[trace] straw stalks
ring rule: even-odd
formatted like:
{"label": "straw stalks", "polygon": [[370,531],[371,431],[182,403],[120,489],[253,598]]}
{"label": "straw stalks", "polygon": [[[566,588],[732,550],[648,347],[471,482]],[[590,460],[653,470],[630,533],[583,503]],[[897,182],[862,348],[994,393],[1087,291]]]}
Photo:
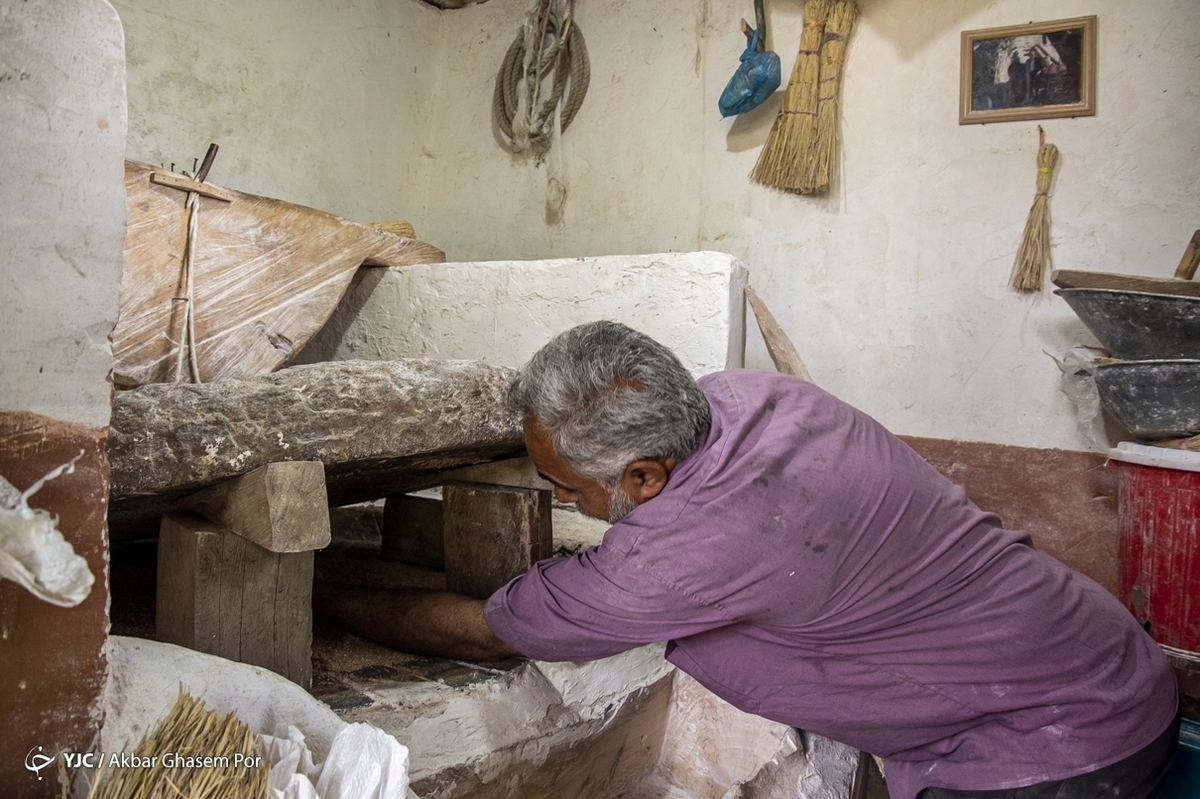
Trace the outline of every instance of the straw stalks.
{"label": "straw stalks", "polygon": [[[205,709],[203,701],[192,697],[181,689],[179,697],[169,713],[132,753],[142,760],[136,765],[111,767],[107,753],[88,794],[88,799],[263,799],[267,793],[270,769],[269,761],[257,736],[232,713],[224,717]],[[228,757],[228,766],[222,763],[212,766],[189,764],[187,758],[211,758]],[[246,758],[259,758],[248,766],[244,761],[234,766],[234,756],[239,753]]]}
{"label": "straw stalks", "polygon": [[847,44],[857,18],[858,10],[854,0],[837,0],[831,9],[827,18],[821,56],[816,128],[811,149],[806,155],[805,175],[801,193],[826,193],[836,172],[838,152],[841,81]]}
{"label": "straw stalks", "polygon": [[841,83],[846,47],[858,15],[858,9],[854,0],[807,0],[804,7],[804,20],[798,57],[794,65],[780,110],[751,176],[755,182],[803,194],[817,194],[828,192],[836,171]]}
{"label": "straw stalks", "polygon": [[1039,146],[1037,158],[1037,191],[1025,225],[1023,236],[1010,278],[1010,286],[1022,292],[1040,292],[1043,286],[1044,275],[1050,258],[1050,246],[1048,193],[1058,160],[1058,150],[1055,145],[1046,143],[1043,129],[1039,125]]}
{"label": "straw stalks", "polygon": [[811,150],[816,127],[818,92],[820,77],[820,52],[825,30],[826,19],[834,0],[807,0],[804,5],[802,30],[798,55],[793,67],[781,106],[750,178],[757,183],[791,191],[800,191],[804,183],[805,154]]}

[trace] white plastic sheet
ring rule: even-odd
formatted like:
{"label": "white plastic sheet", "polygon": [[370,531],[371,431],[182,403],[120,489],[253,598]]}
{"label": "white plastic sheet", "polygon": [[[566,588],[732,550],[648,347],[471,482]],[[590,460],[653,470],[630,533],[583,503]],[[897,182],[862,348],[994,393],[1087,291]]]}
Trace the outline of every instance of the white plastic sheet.
{"label": "white plastic sheet", "polygon": [[45,511],[29,507],[27,500],[53,478],[73,471],[78,456],[43,477],[22,493],[0,476],[0,577],[18,583],[42,600],[61,607],[74,607],[87,598],[95,579],[85,559],[78,555],[59,531],[57,519]]}
{"label": "white plastic sheet", "polygon": [[408,750],[390,735],[368,724],[355,723],[346,725],[334,738],[327,759],[318,765],[314,765],[302,732],[294,726],[279,730],[275,736],[263,736],[271,760],[270,799],[405,799],[411,795],[408,789]]}

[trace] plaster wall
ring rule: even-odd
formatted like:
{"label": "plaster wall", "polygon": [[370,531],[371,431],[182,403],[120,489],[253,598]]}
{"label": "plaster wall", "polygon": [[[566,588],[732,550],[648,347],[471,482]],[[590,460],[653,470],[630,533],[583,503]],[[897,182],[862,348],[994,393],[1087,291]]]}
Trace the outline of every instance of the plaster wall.
{"label": "plaster wall", "polygon": [[[1099,17],[1097,116],[1042,122],[1062,155],[1051,198],[1053,258],[1057,267],[1168,276],[1195,226],[1200,189],[1200,82],[1197,64],[1200,19],[1193,0],[1060,0],[859,0],[863,16],[848,53],[844,86],[842,178],[828,198],[799,197],[752,184],[748,179],[783,93],[743,118],[721,120],[715,104],[744,44],[737,20],[750,14],[749,4],[717,0],[616,1],[575,4],[591,57],[591,89],[561,148],[569,189],[561,225],[545,223],[546,169],[502,151],[493,137],[489,109],[494,75],[529,3],[494,2],[468,7],[447,18],[440,105],[430,146],[435,187],[420,231],[455,260],[527,259],[665,250],[720,250],[737,255],[820,384],[903,434],[1039,447],[1087,450],[1051,357],[1092,338],[1060,299],[1049,295],[1019,296],[1006,285],[1035,187],[1037,123],[957,125],[960,31],[1093,14]],[[802,2],[768,2],[769,47],[781,54],[785,83],[799,42]],[[756,334],[751,335],[747,365],[771,368]]]}
{"label": "plaster wall", "polygon": [[440,12],[417,0],[277,0],[190,2],[183,0],[115,0],[126,33],[130,116],[128,158],[191,172],[212,141],[222,147],[209,178],[215,184],[311,206],[360,222],[421,218],[430,161],[420,148],[440,94],[438,87],[442,48]]}
{"label": "plaster wall", "polygon": [[74,470],[48,483],[30,498],[30,506],[52,513],[65,540],[86,562],[96,581],[87,597],[73,608],[49,605],[13,582],[0,581],[0,749],[0,782],[7,797],[57,796],[54,765],[37,774],[26,768],[26,757],[40,748],[44,756],[88,748],[100,728],[99,701],[105,674],[103,651],[108,623],[106,515],[109,473],[104,449],[111,403],[109,334],[116,319],[125,215],[122,157],[125,140],[125,81],[122,31],[113,8],[103,0],[0,0],[0,127],[6,139],[0,150],[0,411],[0,475],[22,491],[60,465],[73,460]]}
{"label": "plaster wall", "polygon": [[47,0],[33,4],[0,1],[0,123],[6,140],[0,152],[0,296],[0,410],[30,412],[92,426],[107,426],[109,417],[111,352],[108,337],[116,318],[125,215],[121,157],[125,136],[125,103],[121,30],[108,3],[88,0],[77,9],[70,3]]}

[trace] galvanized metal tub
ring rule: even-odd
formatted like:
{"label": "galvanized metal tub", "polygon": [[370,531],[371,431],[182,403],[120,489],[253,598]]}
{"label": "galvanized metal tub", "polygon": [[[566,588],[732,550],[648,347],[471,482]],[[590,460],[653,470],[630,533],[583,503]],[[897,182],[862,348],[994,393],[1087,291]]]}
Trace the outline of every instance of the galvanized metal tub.
{"label": "galvanized metal tub", "polygon": [[1200,359],[1120,361],[1094,364],[1092,368],[1101,402],[1117,421],[1137,437],[1150,440],[1194,435],[1200,432]]}
{"label": "galvanized metal tub", "polygon": [[1063,298],[1104,347],[1115,357],[1139,360],[1162,359],[1200,358],[1200,297],[1191,297],[1110,289],[1068,288],[1053,292]]}

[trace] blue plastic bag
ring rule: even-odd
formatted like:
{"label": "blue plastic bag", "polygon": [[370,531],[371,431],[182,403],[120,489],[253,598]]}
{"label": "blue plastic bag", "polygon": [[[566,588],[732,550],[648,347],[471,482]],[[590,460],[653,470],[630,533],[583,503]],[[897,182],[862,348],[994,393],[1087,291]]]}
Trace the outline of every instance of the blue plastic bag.
{"label": "blue plastic bag", "polygon": [[780,58],[773,51],[757,52],[760,33],[756,30],[746,48],[740,57],[740,64],[726,86],[719,99],[719,109],[723,118],[745,113],[758,106],[778,88],[781,82]]}

